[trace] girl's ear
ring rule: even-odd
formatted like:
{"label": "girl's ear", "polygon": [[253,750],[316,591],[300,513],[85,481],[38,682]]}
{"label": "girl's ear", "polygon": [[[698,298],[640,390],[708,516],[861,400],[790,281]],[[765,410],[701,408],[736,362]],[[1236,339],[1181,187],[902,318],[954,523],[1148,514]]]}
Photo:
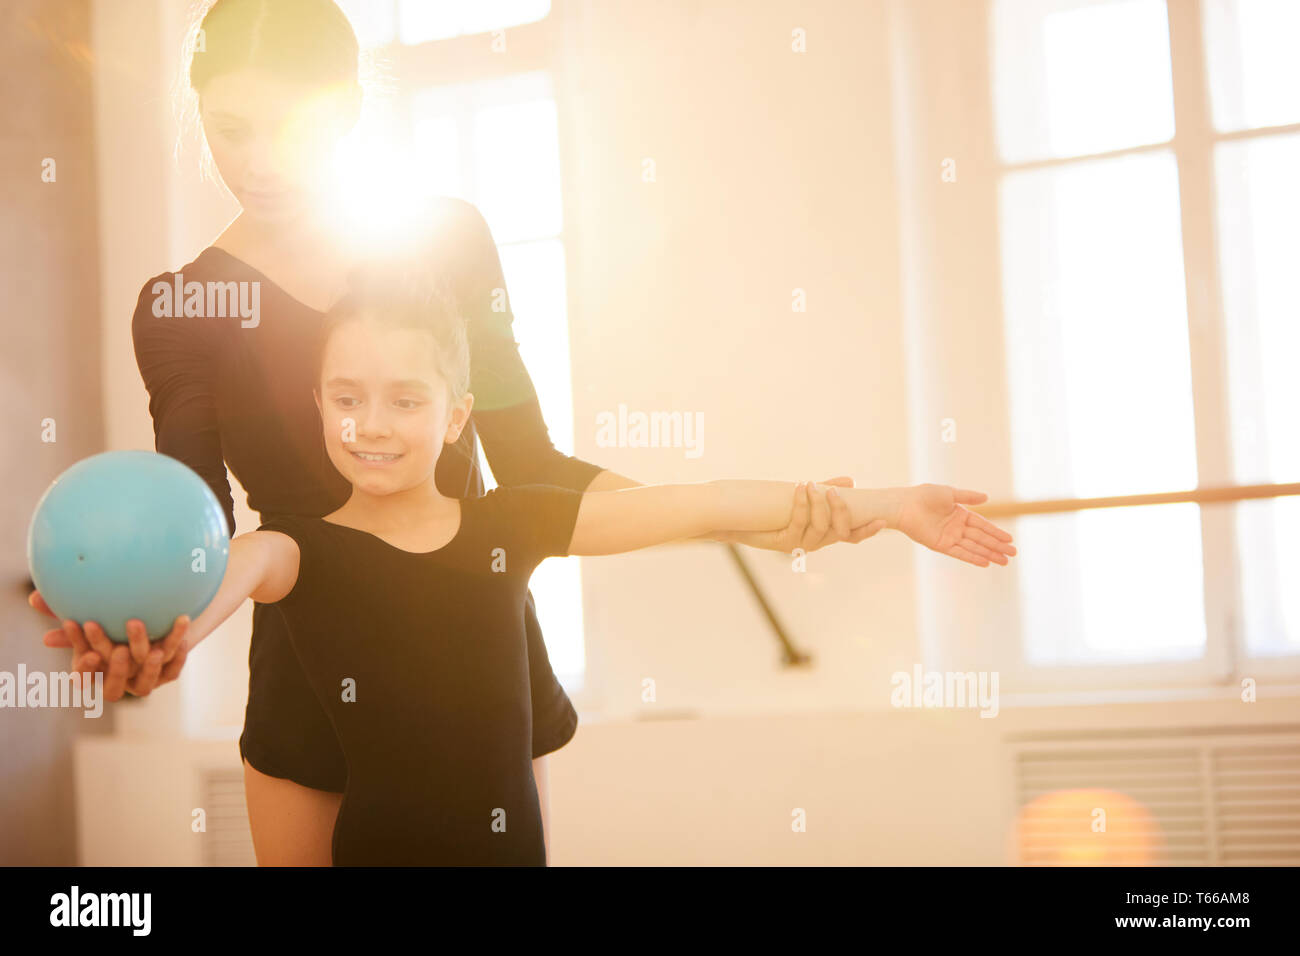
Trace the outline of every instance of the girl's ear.
{"label": "girl's ear", "polygon": [[450,413],[450,419],[444,440],[444,444],[452,444],[458,441],[469,420],[474,398],[472,394],[467,392],[460,400],[451,406]]}

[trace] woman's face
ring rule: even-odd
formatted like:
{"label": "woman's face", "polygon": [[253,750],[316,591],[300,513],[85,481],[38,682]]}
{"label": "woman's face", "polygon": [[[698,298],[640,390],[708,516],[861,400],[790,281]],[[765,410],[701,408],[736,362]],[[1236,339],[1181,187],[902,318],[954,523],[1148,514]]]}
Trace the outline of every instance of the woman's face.
{"label": "woman's face", "polygon": [[327,452],[336,469],[357,489],[372,495],[386,495],[413,489],[433,480],[434,470],[443,445],[456,441],[470,414],[472,394],[451,405],[445,383],[437,369],[434,338],[427,332],[414,329],[380,328],[361,320],[343,324],[331,334],[323,359],[319,400]]}
{"label": "woman's face", "polygon": [[360,95],[358,87],[325,89],[294,84],[255,68],[245,68],[213,77],[200,94],[200,113],[207,141],[221,177],[251,218],[270,224],[291,222],[303,214],[328,185],[337,143],[355,125]]}

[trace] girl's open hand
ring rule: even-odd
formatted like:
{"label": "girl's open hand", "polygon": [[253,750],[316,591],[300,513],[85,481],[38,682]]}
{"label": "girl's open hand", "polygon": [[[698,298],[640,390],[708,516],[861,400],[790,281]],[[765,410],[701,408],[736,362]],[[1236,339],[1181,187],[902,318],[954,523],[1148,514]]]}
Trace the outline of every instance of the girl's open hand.
{"label": "girl's open hand", "polygon": [[[104,694],[107,701],[117,701],[126,693],[145,697],[157,687],[177,679],[186,659],[188,647],[184,639],[190,619],[183,615],[176,619],[171,632],[162,640],[151,643],[141,621],[133,619],[127,625],[128,644],[114,643],[94,621],[86,622],[84,628],[71,620],[64,620],[61,627],[47,631],[42,638],[46,647],[70,647],[73,653],[71,672],[81,672],[83,681],[92,679],[96,670],[105,674]],[[37,590],[28,597],[29,606],[58,620]]]}
{"label": "girl's open hand", "polygon": [[985,568],[992,562],[1005,566],[1017,550],[1011,543],[1012,536],[983,517],[968,510],[962,505],[983,503],[988,498],[987,494],[935,484],[923,484],[904,489],[898,519],[897,528],[915,541],[933,550]]}

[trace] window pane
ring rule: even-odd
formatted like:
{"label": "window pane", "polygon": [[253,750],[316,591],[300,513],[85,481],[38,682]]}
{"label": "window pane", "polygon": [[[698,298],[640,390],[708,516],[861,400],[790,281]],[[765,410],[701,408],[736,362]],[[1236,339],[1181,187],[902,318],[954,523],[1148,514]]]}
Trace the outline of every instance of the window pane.
{"label": "window pane", "polygon": [[1181,247],[1178,181],[1173,156],[1161,152],[1008,174],[1002,183],[1001,204],[1005,332],[1010,382],[1015,492],[1022,499],[1085,497],[1194,489],[1197,475],[1188,336]]}
{"label": "window pane", "polygon": [[1209,70],[1211,102],[1215,126],[1223,132],[1261,126],[1290,124],[1300,121],[1300,57],[1297,53],[1297,39],[1300,35],[1300,3],[1295,0],[1204,0],[1204,29]]}
{"label": "window pane", "polygon": [[581,564],[577,559],[544,561],[534,570],[530,584],[552,669],[568,691],[575,691],[581,683],[585,668],[584,622],[581,583]]}
{"label": "window pane", "polygon": [[455,115],[432,115],[424,111],[418,97],[414,102],[412,125],[413,149],[421,172],[417,181],[426,196],[452,196],[467,198],[460,168],[460,142]]}
{"label": "window pane", "polygon": [[485,32],[535,22],[545,18],[550,12],[550,0],[485,0],[463,3],[462,32],[469,34]]}
{"label": "window pane", "polygon": [[398,0],[400,7],[400,38],[402,43],[409,45],[467,34],[481,33],[534,22],[546,17],[550,10],[550,0]]}
{"label": "window pane", "polygon": [[522,359],[535,385],[553,443],[566,454],[572,454],[574,437],[572,385],[568,330],[564,247],[558,239],[500,246],[499,251],[514,319],[514,331]]}
{"label": "window pane", "polygon": [[1261,657],[1300,654],[1300,544],[1300,497],[1244,501],[1237,504],[1237,543],[1241,559],[1242,625],[1247,653]]}
{"label": "window pane", "polygon": [[1300,134],[1218,144],[1215,156],[1220,261],[1225,314],[1234,474],[1240,483],[1300,482],[1300,428],[1297,423],[1300,412],[1300,264],[1300,180]]}
{"label": "window pane", "polygon": [[1200,515],[1195,504],[1175,504],[1017,518],[1012,532],[1017,539],[1024,657],[1031,665],[1048,666],[1196,659],[1203,655],[1206,639],[1204,612]]}
{"label": "window pane", "polygon": [[399,37],[402,44],[411,45],[429,41],[454,37],[460,33],[460,3],[434,0],[399,0]]}
{"label": "window pane", "polygon": [[995,0],[992,19],[995,112],[999,146],[1003,159],[1009,162],[1086,154],[1166,141],[1173,137],[1174,122],[1167,14],[1162,0]]}
{"label": "window pane", "polygon": [[553,99],[538,99],[483,108],[477,112],[474,122],[474,144],[481,208],[499,243],[558,235],[562,229],[562,212],[556,107]]}
{"label": "window pane", "polygon": [[338,5],[350,21],[357,36],[360,46],[364,48],[382,46],[392,43],[396,34],[396,11],[394,0],[337,0]]}
{"label": "window pane", "polygon": [[[514,318],[514,333],[525,365],[533,380],[553,444],[565,454],[573,454],[574,430],[568,330],[565,256],[562,241],[556,239],[501,246],[499,250]],[[580,568],[579,561],[546,561],[534,573],[531,583],[553,670],[573,689],[585,666]]]}
{"label": "window pane", "polygon": [[[1220,144],[1215,153],[1219,247],[1226,329],[1230,427],[1234,479],[1242,484],[1300,482],[1300,427],[1300,375],[1295,371],[1300,352],[1300,237],[1295,225],[1300,213],[1300,187],[1295,172],[1300,162],[1300,135],[1287,135]],[[1244,641],[1249,654],[1263,656],[1300,653],[1300,521],[1300,499],[1241,502],[1236,511],[1236,533],[1241,565]]]}

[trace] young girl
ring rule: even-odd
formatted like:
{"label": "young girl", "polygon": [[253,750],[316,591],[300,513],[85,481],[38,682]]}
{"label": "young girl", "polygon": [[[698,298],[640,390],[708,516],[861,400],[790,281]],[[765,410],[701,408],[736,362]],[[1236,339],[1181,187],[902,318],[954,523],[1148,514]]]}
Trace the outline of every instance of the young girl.
{"label": "young girl", "polygon": [[[470,417],[469,364],[464,324],[438,294],[421,290],[417,280],[388,277],[364,279],[329,315],[315,393],[329,459],[352,488],[345,505],[323,517],[278,516],[232,541],[227,571],[215,599],[188,629],[191,647],[249,598],[278,608],[306,678],[332,723],[347,764],[347,786],[333,832],[334,865],[409,865],[546,864],[539,800],[530,765],[532,730],[523,611],[530,573],[547,556],[614,554],[721,529],[758,531],[782,528],[789,522],[793,485],[774,481],[715,481],[586,493],[549,485],[499,487],[478,499],[442,495],[433,477],[442,449],[456,442]],[[842,492],[854,526],[895,527],[928,547],[983,566],[1015,554],[1010,535],[960,505],[984,500],[980,494],[925,484],[911,489],[848,489]]]}

